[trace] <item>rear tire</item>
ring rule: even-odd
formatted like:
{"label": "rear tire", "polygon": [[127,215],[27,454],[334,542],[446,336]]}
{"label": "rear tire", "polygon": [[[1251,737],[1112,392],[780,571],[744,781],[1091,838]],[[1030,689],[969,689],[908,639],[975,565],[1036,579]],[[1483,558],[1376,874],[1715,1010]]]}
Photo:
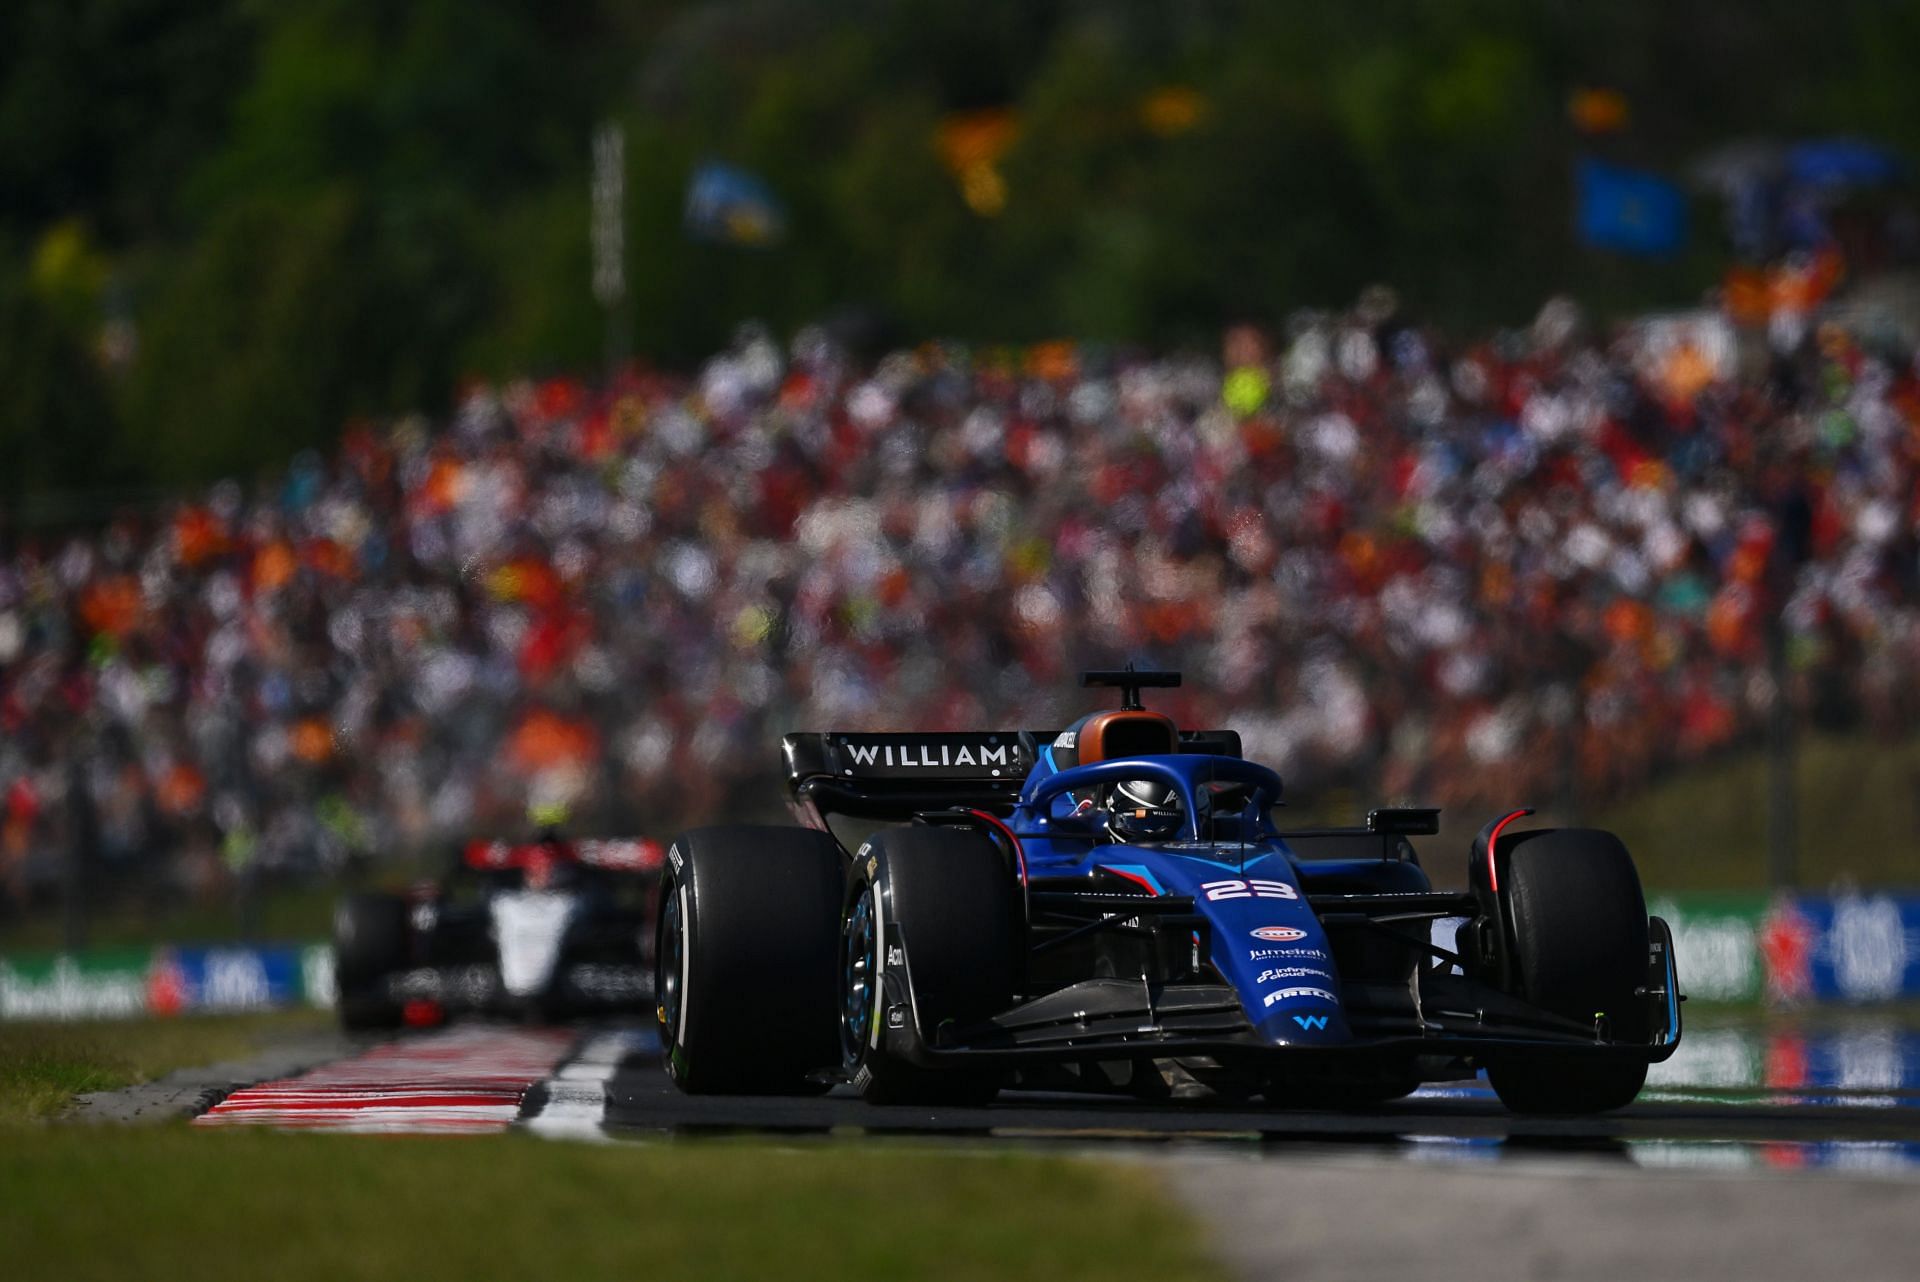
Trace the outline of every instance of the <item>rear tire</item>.
{"label": "rear tire", "polygon": [[[1513,969],[1517,994],[1538,1007],[1586,1025],[1605,1015],[1613,1041],[1645,1042],[1650,1036],[1646,1003],[1634,991],[1646,982],[1649,950],[1647,909],[1637,872],[1623,844],[1610,831],[1561,828],[1514,835],[1503,874],[1513,934]],[[1647,1075],[1647,1062],[1602,1058],[1578,1050],[1489,1062],[1488,1078],[1505,1106],[1518,1113],[1593,1113],[1624,1107],[1636,1097]]]}
{"label": "rear tire", "polygon": [[818,1094],[829,1088],[823,1076],[837,1061],[837,925],[846,860],[831,836],[813,829],[740,825],[693,830],[673,841],[661,890],[655,958],[658,1024],[668,1075],[690,1094]]}
{"label": "rear tire", "polygon": [[875,837],[856,860],[848,882],[841,940],[841,1045],[845,1072],[865,1099],[877,1103],[984,1105],[997,1095],[1004,1075],[996,1069],[927,1069],[889,1053],[884,1044],[884,972],[893,962],[885,942],[896,937],[911,977],[921,1039],[932,1045],[942,1025],[975,1023],[1000,1013],[1011,1005],[1016,969],[1016,898],[1004,855],[992,841],[978,833],[931,826],[891,829]]}
{"label": "rear tire", "polygon": [[386,980],[408,964],[409,923],[407,905],[400,896],[381,893],[359,893],[343,897],[336,906],[333,921],[333,946],[337,1012],[342,1028],[352,1032],[398,1028],[402,1021],[402,1007],[388,994]]}

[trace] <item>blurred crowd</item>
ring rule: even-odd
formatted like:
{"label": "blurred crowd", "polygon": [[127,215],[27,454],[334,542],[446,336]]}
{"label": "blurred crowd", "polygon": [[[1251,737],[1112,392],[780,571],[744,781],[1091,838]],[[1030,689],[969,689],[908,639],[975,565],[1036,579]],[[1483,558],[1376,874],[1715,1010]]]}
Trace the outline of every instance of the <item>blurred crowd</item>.
{"label": "blurred crowd", "polygon": [[752,328],[690,378],[631,371],[600,386],[564,380],[467,389],[449,421],[353,425],[332,457],[303,456],[270,485],[221,484],[168,511],[73,537],[25,538],[0,566],[0,903],[48,892],[71,845],[118,881],[190,895],[256,872],[323,871],[567,813],[576,829],[653,833],[714,815],[778,812],[779,735],[800,728],[1056,728],[1103,700],[1075,687],[1076,669],[1136,659],[1185,670],[1187,685],[1154,701],[1187,725],[1231,726],[1299,791],[1354,785],[1371,798],[1456,806],[1617,795],[1671,767],[1752,739],[1778,697],[1823,723],[1904,729],[1920,704],[1920,387],[1913,356],[1815,326],[1793,352],[1754,351],[1715,313],[1655,319],[1600,335],[1557,300],[1530,327],[1457,344],[1409,322],[1379,289],[1342,314],[1301,314],[1280,331],[1231,330],[1218,349],[1171,355],[1058,343],[1014,350],[932,345],[863,360],[817,329],[783,346]]}

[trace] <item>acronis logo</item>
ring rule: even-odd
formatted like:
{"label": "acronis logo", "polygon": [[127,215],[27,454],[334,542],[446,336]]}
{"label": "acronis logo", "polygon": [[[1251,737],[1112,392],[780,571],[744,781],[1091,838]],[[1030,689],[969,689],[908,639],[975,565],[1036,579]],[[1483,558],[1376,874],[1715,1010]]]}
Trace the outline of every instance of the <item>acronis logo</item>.
{"label": "acronis logo", "polygon": [[1328,1017],[1324,1015],[1293,1015],[1292,1020],[1304,1030],[1317,1031],[1324,1031],[1328,1022]]}

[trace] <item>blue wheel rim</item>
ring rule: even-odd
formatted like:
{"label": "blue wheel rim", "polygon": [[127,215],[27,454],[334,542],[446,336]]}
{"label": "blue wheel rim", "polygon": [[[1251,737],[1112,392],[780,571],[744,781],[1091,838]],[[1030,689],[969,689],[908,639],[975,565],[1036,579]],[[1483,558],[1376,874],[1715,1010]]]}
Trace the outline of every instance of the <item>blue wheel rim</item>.
{"label": "blue wheel rim", "polygon": [[857,1065],[863,1056],[877,1001],[878,959],[871,893],[863,892],[847,914],[843,927],[842,944],[842,1008],[841,1037],[844,1060],[850,1066]]}

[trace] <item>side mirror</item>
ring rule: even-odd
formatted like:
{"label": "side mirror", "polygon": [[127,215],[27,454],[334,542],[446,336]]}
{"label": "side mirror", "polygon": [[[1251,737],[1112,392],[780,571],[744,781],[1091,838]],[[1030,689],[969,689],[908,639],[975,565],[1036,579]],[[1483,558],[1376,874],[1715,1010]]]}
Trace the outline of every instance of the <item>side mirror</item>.
{"label": "side mirror", "polygon": [[1433,835],[1439,833],[1439,808],[1393,807],[1370,810],[1367,817],[1367,827],[1369,831],[1387,834],[1410,835]]}

